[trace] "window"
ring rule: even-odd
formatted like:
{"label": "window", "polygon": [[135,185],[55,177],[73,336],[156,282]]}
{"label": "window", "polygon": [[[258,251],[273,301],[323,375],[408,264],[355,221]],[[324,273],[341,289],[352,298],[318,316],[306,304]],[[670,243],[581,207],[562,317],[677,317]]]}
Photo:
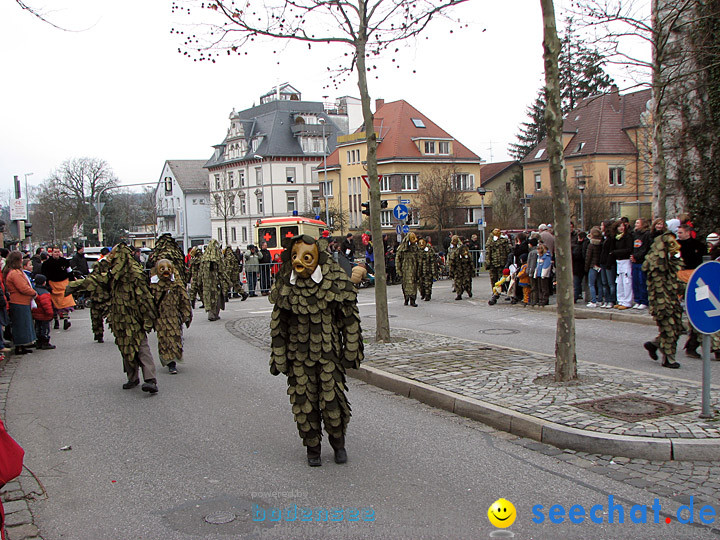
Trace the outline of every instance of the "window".
{"label": "window", "polygon": [[381,177],[380,184],[380,188],[381,192],[390,192],[391,190],[391,179],[390,175],[384,175]]}
{"label": "window", "polygon": [[215,174],[214,176],[215,180],[215,188],[216,190],[220,190],[221,188],[220,180],[220,176],[219,174]]}
{"label": "window", "polygon": [[545,149],[540,149],[536,154],[534,159],[541,159],[543,156],[545,152]]}
{"label": "window", "polygon": [[256,167],[255,170],[256,185],[261,186],[259,185],[263,185],[263,177],[262,168],[260,167]]}
{"label": "window", "polygon": [[236,242],[237,240],[236,229],[237,228],[233,227],[231,229],[231,234],[232,242]]}
{"label": "window", "polygon": [[248,241],[247,228],[248,227],[242,227],[241,230],[242,238],[242,242],[245,243]]}
{"label": "window", "polygon": [[609,167],[609,186],[623,186],[625,182],[624,175],[624,167]]}
{"label": "window", "polygon": [[426,127],[422,119],[418,118],[413,118],[411,119],[415,127],[420,128],[424,128]]}
{"label": "window", "polygon": [[320,207],[319,198],[320,200],[320,195],[319,191],[317,191],[313,190],[312,192],[311,190],[311,207],[314,208],[318,208]]}
{"label": "window", "polygon": [[258,195],[257,198],[257,205],[259,215],[264,213],[264,208],[262,195]]}
{"label": "window", "polygon": [[474,190],[474,175],[466,173],[459,173],[454,175],[454,189],[458,191],[469,191]]}
{"label": "window", "polygon": [[246,205],[246,199],[244,194],[240,194],[239,198],[240,202],[240,214],[244,216],[247,212]]}
{"label": "window", "polygon": [[535,191],[540,191],[542,190],[541,177],[541,173],[539,172],[535,172],[534,175]]}
{"label": "window", "polygon": [[391,227],[393,224],[393,214],[391,210],[381,210],[381,226],[384,227]]}
{"label": "window", "polygon": [[217,234],[218,242],[221,243],[223,242],[222,228],[218,227],[217,230]]}
{"label": "window", "polygon": [[402,177],[402,188],[401,186],[402,191],[418,191],[418,174],[403,174]]}
{"label": "window", "polygon": [[172,178],[170,177],[165,177],[164,181],[165,183],[165,193],[168,194],[172,194]]}
{"label": "window", "polygon": [[323,190],[323,196],[332,197],[333,197],[333,185],[332,181],[326,181],[328,182],[323,182],[322,181],[321,186]]}
{"label": "window", "polygon": [[578,153],[584,148],[585,144],[585,142],[580,142],[575,149],[574,153]]}
{"label": "window", "polygon": [[506,182],[505,187],[505,189],[507,193],[511,193],[511,187],[512,187],[510,182]]}
{"label": "window", "polygon": [[296,171],[295,167],[287,167],[286,170],[286,182],[289,183],[295,183],[296,177]]}
{"label": "window", "polygon": [[198,201],[197,199],[192,199],[192,203],[193,205],[197,205],[198,204],[197,200]]}
{"label": "window", "polygon": [[438,143],[438,153],[444,155],[448,155],[450,152],[450,143],[447,141],[442,141]]}
{"label": "window", "polygon": [[351,156],[351,152],[349,151],[347,151],[347,163],[350,164],[353,162]]}
{"label": "window", "polygon": [[478,209],[474,208],[466,208],[466,216],[465,223],[467,224],[476,223],[475,212]]}
{"label": "window", "polygon": [[229,171],[228,174],[228,189],[233,189],[235,180],[234,177],[234,173],[233,171]]}
{"label": "window", "polygon": [[239,187],[245,187],[245,172],[244,170],[240,170],[239,172],[238,170],[238,179]]}
{"label": "window", "polygon": [[258,148],[261,141],[261,138],[256,138],[254,139],[253,139],[251,144],[251,148],[253,152],[256,152]]}
{"label": "window", "polygon": [[287,213],[291,213],[298,209],[297,208],[297,194],[295,193],[287,193]]}
{"label": "window", "polygon": [[226,217],[232,217],[234,216],[236,212],[235,203],[235,195],[233,194],[229,194],[230,200],[228,210],[228,216]]}
{"label": "window", "polygon": [[425,144],[425,154],[435,154],[435,142],[433,141],[426,141]]}
{"label": "window", "polygon": [[419,211],[416,209],[412,209],[414,210],[410,210],[410,212],[408,216],[409,223],[408,224],[412,226],[414,225],[415,226],[419,225],[419,218],[420,220]]}

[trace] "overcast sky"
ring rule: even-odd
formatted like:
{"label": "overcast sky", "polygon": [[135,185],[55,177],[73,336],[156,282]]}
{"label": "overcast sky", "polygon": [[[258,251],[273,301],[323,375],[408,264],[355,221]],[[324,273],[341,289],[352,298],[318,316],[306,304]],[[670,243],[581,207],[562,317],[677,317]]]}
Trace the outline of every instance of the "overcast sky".
{"label": "overcast sky", "polygon": [[[25,0],[46,11],[49,18],[65,27],[84,31],[64,32],[39,21],[11,0],[0,1],[0,62],[3,82],[0,86],[0,191],[10,189],[13,176],[32,172],[28,183],[36,186],[66,159],[85,156],[106,159],[123,184],[157,180],[166,159],[206,159],[212,154],[212,145],[223,141],[230,111],[249,108],[277,82],[289,82],[301,91],[304,100],[314,101],[346,95],[359,96],[355,73],[338,90],[322,88],[329,83],[326,65],[340,63],[345,48],[295,46],[272,55],[278,45],[264,44],[249,50],[248,57],[223,59],[215,64],[195,63],[178,54],[179,40],[169,32],[179,21],[171,13],[169,0]],[[509,159],[506,151],[543,81],[541,13],[538,0],[495,2],[472,0],[452,12],[470,27],[450,33],[457,26],[438,20],[419,40],[400,50],[397,69],[389,60],[382,64],[378,79],[369,79],[372,99],[406,100],[488,162]]]}

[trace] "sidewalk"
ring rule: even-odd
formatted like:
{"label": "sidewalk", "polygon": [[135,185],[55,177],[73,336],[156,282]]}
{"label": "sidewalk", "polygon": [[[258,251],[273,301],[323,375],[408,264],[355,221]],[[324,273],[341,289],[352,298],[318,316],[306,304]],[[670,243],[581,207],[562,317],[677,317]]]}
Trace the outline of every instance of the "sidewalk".
{"label": "sidewalk", "polygon": [[[705,420],[698,418],[701,408],[701,387],[677,380],[672,377],[604,366],[578,359],[579,382],[567,384],[554,383],[554,357],[467,340],[395,328],[390,331],[395,342],[388,344],[373,343],[374,330],[364,320],[365,360],[360,369],[349,374],[368,383],[484,423],[496,428],[558,447],[579,451],[653,460],[688,460],[713,461],[720,458],[720,423],[714,419]],[[264,316],[228,321],[227,329],[238,337],[247,338],[267,350],[267,320]],[[712,409],[718,408],[717,398],[713,396]]]}
{"label": "sidewalk", "polygon": [[[41,540],[38,529],[34,524],[28,501],[46,497],[45,491],[30,470],[24,467],[20,476],[7,484],[0,491],[5,513],[5,526],[8,540]],[[18,357],[10,355],[6,361],[0,363],[0,416],[5,424],[6,414],[6,406],[9,387],[18,361]],[[5,425],[8,432],[12,437],[12,426]]]}

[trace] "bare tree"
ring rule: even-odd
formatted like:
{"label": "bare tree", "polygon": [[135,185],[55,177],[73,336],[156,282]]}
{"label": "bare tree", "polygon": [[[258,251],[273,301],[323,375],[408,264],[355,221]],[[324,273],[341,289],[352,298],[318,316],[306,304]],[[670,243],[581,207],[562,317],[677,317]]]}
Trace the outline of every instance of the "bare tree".
{"label": "bare tree", "polygon": [[523,205],[520,202],[520,194],[515,186],[511,184],[509,192],[507,189],[497,189],[493,192],[492,205],[492,228],[497,227],[501,229],[514,229],[524,227]]}
{"label": "bare tree", "polygon": [[469,197],[467,193],[456,189],[454,178],[457,173],[457,168],[453,165],[439,165],[433,167],[428,171],[423,171],[418,180],[417,205],[421,218],[436,226],[439,231],[457,224],[457,216],[461,209],[469,203]]}
{"label": "bare tree", "polygon": [[211,209],[212,213],[223,220],[225,239],[225,243],[229,245],[230,241],[228,223],[239,214],[239,207],[236,203],[238,198],[243,196],[242,190],[230,184],[227,175],[224,171],[220,173],[220,190],[215,190],[211,193],[212,201],[212,205]]}
{"label": "bare tree", "polygon": [[[449,9],[467,0],[358,0],[354,3],[347,0],[274,0],[263,2],[248,0],[241,6],[230,0],[215,0],[205,3],[176,0],[172,11],[183,12],[183,5],[190,4],[217,14],[220,22],[212,25],[208,36],[200,37],[197,32],[176,32],[184,37],[185,53],[194,56],[196,60],[215,62],[221,51],[229,55],[246,53],[245,48],[258,38],[263,37],[307,43],[311,50],[313,44],[344,45],[350,49],[348,65],[339,65],[338,74],[346,74],[357,69],[367,146],[367,171],[370,190],[371,231],[376,241],[382,237],[380,189],[377,173],[377,139],[367,82],[367,73],[377,67],[367,65],[367,58],[379,56],[397,43],[420,35],[433,19],[444,14]],[[383,342],[390,340],[385,267],[384,258],[379,257],[376,262],[375,300],[376,306],[376,341]]]}
{"label": "bare tree", "polygon": [[547,143],[555,222],[555,241],[557,292],[557,316],[555,381],[562,382],[577,379],[577,367],[575,345],[575,327],[572,264],[570,245],[570,215],[568,193],[565,175],[563,152],[562,129],[563,125],[558,59],[560,50],[560,42],[557,35],[555,15],[553,0],[541,0],[544,26],[544,55],[547,105],[545,111],[545,116],[547,131]]}

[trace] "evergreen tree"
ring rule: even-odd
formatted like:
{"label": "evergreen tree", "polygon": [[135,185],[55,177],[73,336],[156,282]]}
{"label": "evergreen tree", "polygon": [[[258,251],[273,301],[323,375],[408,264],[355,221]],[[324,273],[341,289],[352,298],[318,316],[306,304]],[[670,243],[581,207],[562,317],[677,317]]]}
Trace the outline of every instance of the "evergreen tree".
{"label": "evergreen tree", "polygon": [[[561,41],[561,48],[559,60],[559,69],[562,111],[564,115],[576,106],[581,99],[608,90],[613,83],[612,79],[604,70],[603,66],[604,60],[600,53],[584,44],[574,31],[572,18],[568,18],[565,23],[565,27]],[[521,160],[536,146],[542,141],[546,134],[544,115],[546,100],[543,87],[539,92],[535,101],[528,109],[528,115],[529,119],[521,124],[520,131],[517,136],[518,142],[510,144],[509,152],[514,159]]]}

